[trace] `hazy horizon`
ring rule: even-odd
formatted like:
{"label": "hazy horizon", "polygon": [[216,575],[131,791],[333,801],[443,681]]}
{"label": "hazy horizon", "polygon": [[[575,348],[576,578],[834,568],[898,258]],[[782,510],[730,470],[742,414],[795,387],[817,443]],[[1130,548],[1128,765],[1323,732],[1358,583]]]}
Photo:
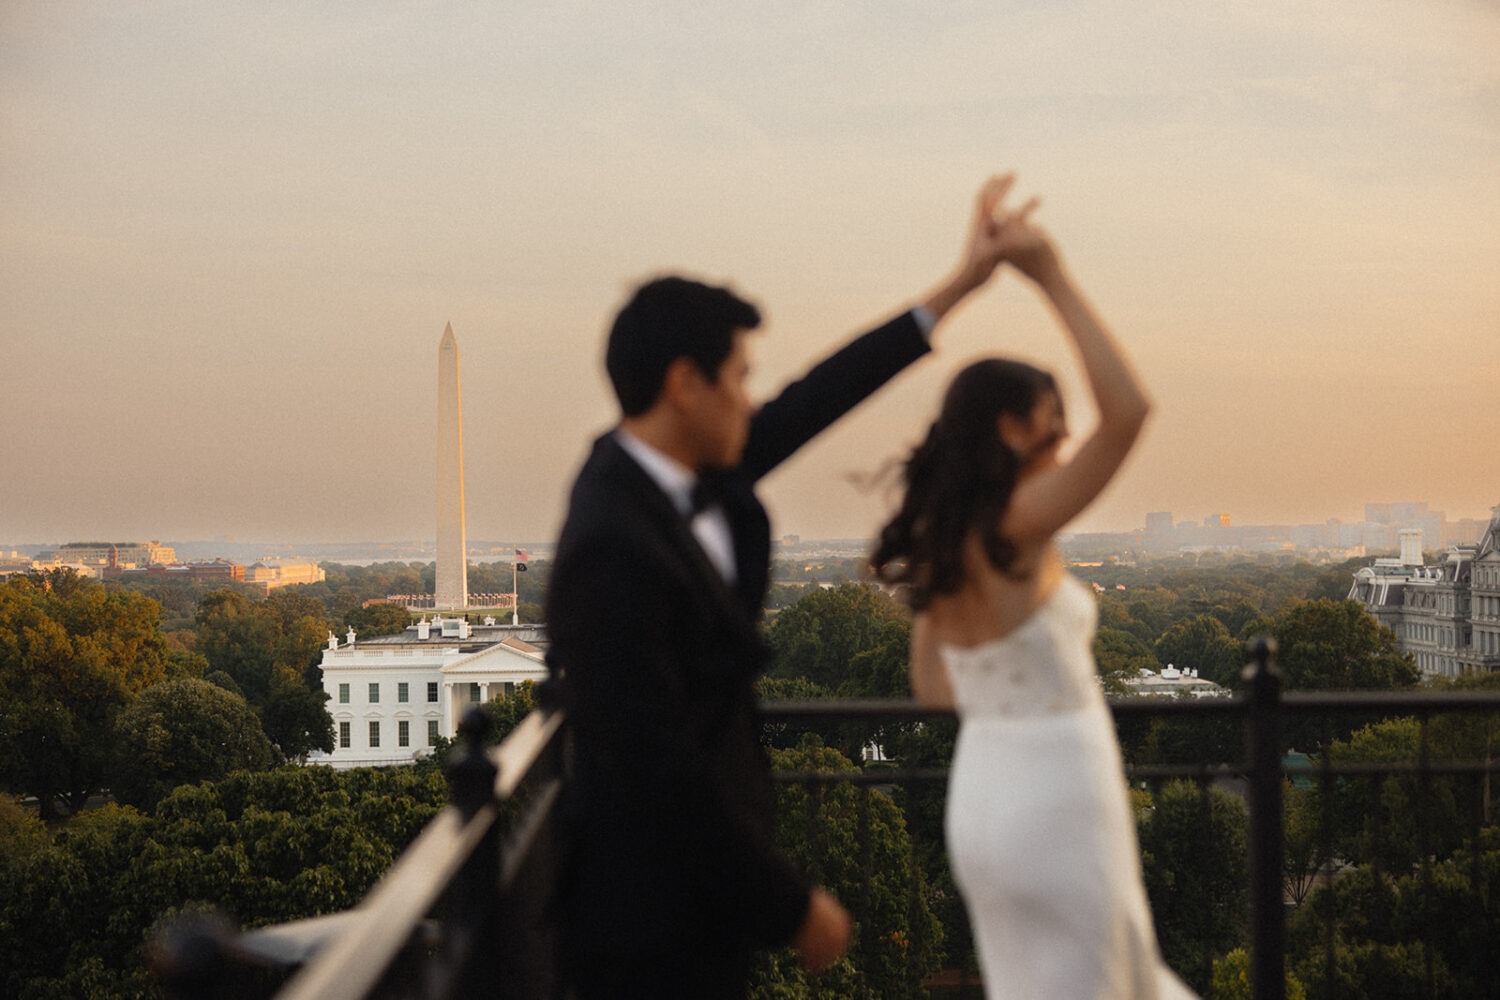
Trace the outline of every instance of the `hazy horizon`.
{"label": "hazy horizon", "polygon": [[[764,397],[847,337],[920,297],[955,263],[972,194],[987,174],[1015,169],[1080,280],[1133,357],[1158,405],[1137,455],[1071,532],[1133,530],[1151,510],[1194,521],[1224,511],[1236,525],[1360,520],[1365,503],[1423,501],[1452,520],[1487,517],[1500,496],[1492,445],[1500,409],[1500,6],[1475,0],[1202,8],[1166,3],[698,5],[612,11],[581,4],[273,6],[148,1],[121,6],[64,1],[0,7],[0,394],[0,547],[96,539],[415,541],[433,536],[437,343],[450,321],[462,351],[468,537],[538,541],[555,535],[574,469],[614,414],[600,364],[602,330],[634,282],[669,269],[729,282],[765,309],[752,383]],[[1077,369],[1037,296],[1006,273],[938,332],[937,351],[766,480],[776,535],[859,538],[877,530],[890,490],[863,486],[915,441],[950,374],[980,353],[1014,353],[1059,371],[1076,433],[1092,420]]]}
{"label": "hazy horizon", "polygon": [[[159,533],[131,537],[71,536],[66,538],[0,539],[0,550],[92,543],[110,544],[152,542],[166,545],[185,544],[201,547],[220,545],[244,548],[263,546],[289,548],[299,546],[325,548],[366,546],[419,547],[436,551],[435,531],[432,536],[407,538],[335,537],[314,539],[250,538],[235,536],[195,537]],[[466,545],[470,562],[483,561],[490,556],[499,561],[510,562],[509,547],[518,546],[533,554],[550,549],[556,539],[552,536],[501,538],[479,538],[469,531]],[[792,532],[779,532],[772,539],[776,545],[791,537],[805,544],[863,542],[873,541],[877,532],[805,536]],[[1365,522],[1362,511],[1356,516],[1322,518],[1304,522],[1246,522],[1231,519],[1231,528],[1292,528],[1336,522],[1351,524]],[[1065,529],[1061,535],[1126,534],[1144,529],[1144,523],[1117,529]],[[1429,506],[1428,513],[1442,513],[1450,524],[1459,521],[1489,522],[1494,516],[1493,510],[1473,515],[1455,515]],[[1197,527],[1203,524],[1203,518],[1174,515],[1174,527]],[[1423,501],[1407,499],[1402,501],[1374,501],[1370,502],[1422,503]],[[481,552],[482,547],[497,551]],[[281,558],[281,554],[272,554],[271,558]]]}

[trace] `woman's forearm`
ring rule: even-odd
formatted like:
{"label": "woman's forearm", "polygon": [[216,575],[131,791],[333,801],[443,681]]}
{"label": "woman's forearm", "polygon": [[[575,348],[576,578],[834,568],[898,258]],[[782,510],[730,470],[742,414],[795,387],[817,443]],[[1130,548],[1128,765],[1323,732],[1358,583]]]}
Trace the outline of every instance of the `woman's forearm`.
{"label": "woman's forearm", "polygon": [[1037,277],[1037,283],[1072,340],[1083,367],[1098,409],[1102,430],[1106,433],[1135,437],[1150,411],[1150,400],[1119,344],[1104,325],[1083,293],[1061,263],[1057,262]]}

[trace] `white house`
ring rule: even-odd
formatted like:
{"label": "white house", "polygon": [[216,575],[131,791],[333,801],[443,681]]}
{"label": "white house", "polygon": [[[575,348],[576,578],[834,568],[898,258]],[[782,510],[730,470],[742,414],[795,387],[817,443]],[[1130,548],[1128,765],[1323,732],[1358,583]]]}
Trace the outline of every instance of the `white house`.
{"label": "white house", "polygon": [[339,768],[407,764],[429,753],[438,736],[452,739],[465,710],[513,691],[522,681],[542,681],[547,673],[540,644],[545,643],[544,626],[495,624],[493,617],[476,626],[461,618],[434,617],[408,627],[402,634],[360,640],[351,629],[342,644],[331,634],[322,659],[323,687],[329,695],[328,708],[334,722],[335,746],[331,754],[314,753],[309,761]]}

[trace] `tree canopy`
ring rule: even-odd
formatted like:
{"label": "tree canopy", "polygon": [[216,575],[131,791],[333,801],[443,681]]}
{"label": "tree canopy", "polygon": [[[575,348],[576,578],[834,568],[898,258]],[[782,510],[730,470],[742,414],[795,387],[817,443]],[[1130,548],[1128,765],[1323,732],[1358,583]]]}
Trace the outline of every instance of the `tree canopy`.
{"label": "tree canopy", "polygon": [[[761,996],[867,996],[890,997],[919,995],[919,982],[938,967],[943,929],[932,912],[930,888],[913,852],[902,812],[886,794],[847,783],[803,785],[785,782],[778,787],[778,837],[791,859],[848,906],[857,924],[849,953],[811,984],[798,968],[789,950],[768,956],[757,975]],[[852,773],[858,769],[847,757],[812,740],[797,748],[772,751],[773,765],[777,771],[803,773]]]}
{"label": "tree canopy", "polygon": [[1211,614],[1200,614],[1177,622],[1167,628],[1153,645],[1156,658],[1161,665],[1175,665],[1182,669],[1197,669],[1202,677],[1226,686],[1234,686],[1245,661],[1243,644],[1235,638],[1221,619]]}
{"label": "tree canopy", "polygon": [[[48,826],[0,797],[0,995],[149,995],[138,954],[145,930],[179,908],[215,904],[257,925],[351,906],[444,798],[433,767],[335,773],[319,767],[253,771],[333,744],[317,669],[329,628],[370,635],[405,627],[406,610],[364,599],[431,589],[431,563],[379,567],[328,567],[328,581],[258,598],[234,586],[200,593],[192,606],[174,592],[170,634],[159,605],[136,591],[55,572],[0,585],[0,789],[40,796],[51,820],[99,789],[114,787],[121,802]],[[1441,995],[1472,996],[1486,973],[1474,958],[1500,931],[1473,899],[1500,886],[1492,827],[1475,838],[1472,790],[1459,778],[1371,774],[1287,793],[1288,884],[1303,907],[1295,917],[1288,966],[1316,997],[1332,982],[1353,996],[1391,983],[1415,989],[1433,976]],[[1228,560],[1211,568],[1105,565],[1075,571],[1102,589],[1095,649],[1101,675],[1122,676],[1169,662],[1236,684],[1246,637],[1261,629],[1276,636],[1288,688],[1309,690],[1404,689],[1418,680],[1391,634],[1342,597],[1350,568]],[[942,850],[942,783],[899,783],[888,793],[849,784],[781,787],[781,834],[788,851],[851,906],[859,922],[854,952],[825,978],[805,980],[785,953],[763,965],[761,996],[912,995],[923,972],[970,961],[964,917]],[[1171,783],[1140,799],[1143,867],[1166,957],[1201,988],[1241,989],[1244,825],[1238,799]],[[857,577],[860,560],[797,564],[781,597],[791,601],[765,628],[776,659],[760,687],[764,698],[906,698],[909,617],[901,606],[865,584],[809,585]],[[842,773],[887,765],[854,760],[873,737],[900,766],[941,767],[950,759],[956,727],[947,721],[897,726],[778,724],[765,731],[777,768]],[[1373,717],[1288,735],[1337,762],[1489,757],[1496,747],[1492,719],[1454,715],[1418,722]],[[1132,763],[1191,763],[1238,759],[1244,735],[1232,719],[1141,718],[1121,740]],[[534,705],[527,686],[490,707],[498,738]],[[509,562],[470,572],[473,590],[509,590]],[[1340,919],[1331,981],[1318,920],[1332,912]],[[523,598],[540,601],[546,565],[518,577]],[[1335,860],[1348,865],[1331,890],[1316,877]],[[1334,822],[1324,849],[1323,817]]]}
{"label": "tree canopy", "polygon": [[67,572],[52,576],[15,579],[0,585],[0,789],[37,796],[45,817],[57,818],[62,804],[75,811],[105,784],[110,755],[108,735],[115,714],[142,690],[167,678],[171,660],[168,645],[160,631],[160,605],[135,593],[112,591]]}
{"label": "tree canopy", "polygon": [[1168,964],[1201,993],[1208,987],[1213,960],[1244,944],[1248,914],[1248,851],[1246,806],[1241,799],[1220,790],[1183,781],[1169,782],[1151,795],[1138,823],[1143,871],[1162,954]]}
{"label": "tree canopy", "polygon": [[183,910],[219,909],[252,927],[352,908],[447,799],[443,778],[431,770],[395,768],[337,772],[325,767],[289,767],[259,773],[237,772],[217,781],[179,786],[162,800],[153,816],[124,805],[91,809],[50,830],[0,798],[0,997],[151,997],[157,994],[145,970],[144,946],[154,928]]}
{"label": "tree canopy", "polygon": [[849,583],[831,589],[813,588],[791,606],[779,612],[765,630],[775,658],[768,672],[773,677],[805,679],[841,697],[904,697],[908,692],[906,662],[910,630],[907,613],[885,594],[866,585]]}
{"label": "tree canopy", "polygon": [[320,663],[330,625],[322,602],[284,587],[258,602],[231,588],[212,591],[200,602],[196,618],[198,624],[197,651],[204,656],[209,672],[228,676],[255,711],[266,736],[282,761],[298,760],[314,749],[329,751],[333,748],[333,723],[326,709],[327,693],[322,689]]}
{"label": "tree canopy", "polygon": [[343,621],[346,628],[353,628],[359,637],[366,638],[384,635],[394,635],[402,633],[412,621],[412,614],[404,605],[386,602],[380,602],[352,609],[343,616]]}
{"label": "tree canopy", "polygon": [[1410,656],[1397,651],[1395,634],[1377,623],[1357,601],[1321,599],[1300,603],[1275,620],[1271,630],[1278,643],[1278,657],[1288,690],[1389,690],[1413,687],[1421,677]]}
{"label": "tree canopy", "polygon": [[236,770],[258,770],[270,767],[275,754],[256,717],[243,698],[204,680],[183,677],[148,688],[121,712],[115,726],[117,752],[112,769],[111,787],[117,800],[150,811],[176,785],[221,779]]}

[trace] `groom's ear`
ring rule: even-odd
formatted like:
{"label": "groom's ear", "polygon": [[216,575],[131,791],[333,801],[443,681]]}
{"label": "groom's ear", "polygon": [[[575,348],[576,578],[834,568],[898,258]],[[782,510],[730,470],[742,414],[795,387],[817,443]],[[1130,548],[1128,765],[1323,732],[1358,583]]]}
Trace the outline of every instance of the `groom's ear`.
{"label": "groom's ear", "polygon": [[704,379],[694,362],[686,356],[681,356],[670,362],[664,373],[656,405],[660,405],[664,402],[679,411],[690,408],[697,390],[701,388]]}

